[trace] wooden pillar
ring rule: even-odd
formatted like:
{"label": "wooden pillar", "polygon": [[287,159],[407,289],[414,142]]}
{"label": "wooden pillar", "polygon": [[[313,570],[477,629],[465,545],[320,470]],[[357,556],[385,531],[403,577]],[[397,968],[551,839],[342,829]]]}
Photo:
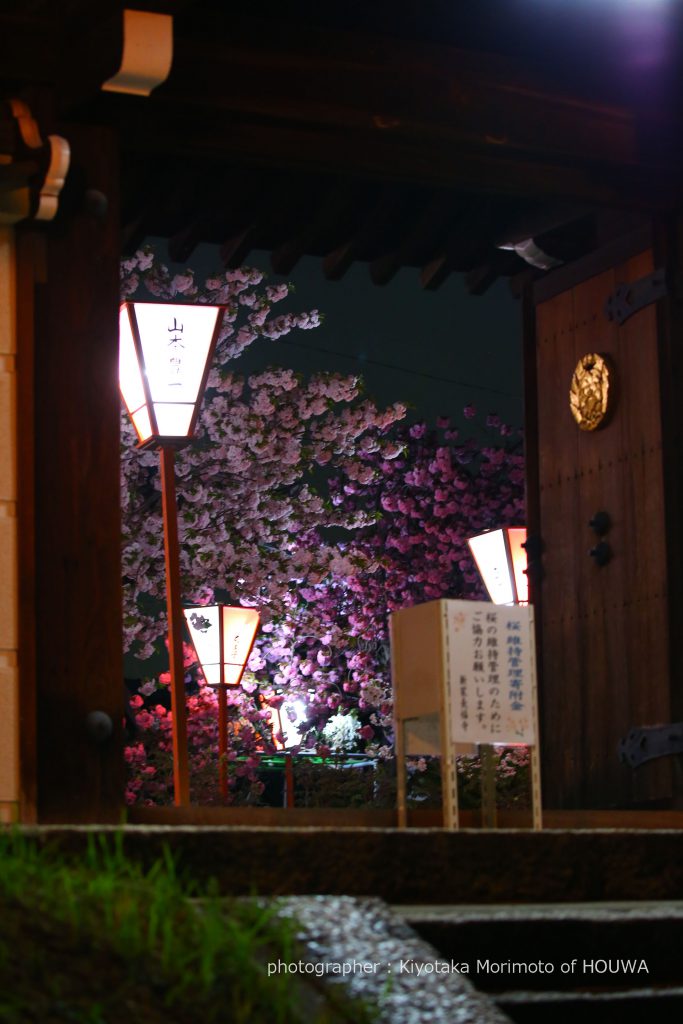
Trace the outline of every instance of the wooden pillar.
{"label": "wooden pillar", "polygon": [[[117,822],[123,810],[121,589],[120,552],[118,344],[119,254],[118,151],[116,136],[107,129],[62,124],[58,129],[71,145],[71,165],[56,220],[48,225],[25,225],[17,230],[18,311],[19,589],[20,605],[19,642],[22,677],[22,818],[50,822]],[[112,719],[112,735],[98,741],[88,727],[88,714],[99,710]]]}
{"label": "wooden pillar", "polygon": [[0,824],[17,820],[19,813],[20,783],[19,756],[19,694],[18,654],[17,559],[16,389],[15,244],[13,226],[0,227]]}

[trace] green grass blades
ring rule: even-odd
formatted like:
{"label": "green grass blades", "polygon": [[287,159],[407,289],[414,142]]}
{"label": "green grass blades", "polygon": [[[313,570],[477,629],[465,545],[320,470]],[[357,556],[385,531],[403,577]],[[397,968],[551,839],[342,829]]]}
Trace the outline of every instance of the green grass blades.
{"label": "green grass blades", "polygon": [[196,1021],[237,1024],[319,1024],[329,1021],[370,1022],[368,1009],[337,993],[304,992],[299,981],[284,973],[267,977],[266,962],[275,959],[295,959],[294,923],[277,917],[274,907],[251,900],[225,900],[214,882],[202,888],[180,875],[169,849],[149,868],[125,856],[122,835],[111,838],[93,835],[81,857],[62,851],[57,842],[38,842],[17,830],[0,832],[0,1024],[168,1024],[189,1024]]}

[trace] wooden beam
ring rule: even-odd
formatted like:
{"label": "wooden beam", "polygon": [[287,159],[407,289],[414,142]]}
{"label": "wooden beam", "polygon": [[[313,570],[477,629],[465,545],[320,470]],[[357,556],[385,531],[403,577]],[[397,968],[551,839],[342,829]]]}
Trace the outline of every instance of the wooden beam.
{"label": "wooden beam", "polygon": [[453,193],[440,190],[431,198],[427,207],[418,218],[412,227],[407,226],[400,243],[395,249],[373,261],[369,270],[374,284],[383,285],[389,283],[402,266],[420,264],[424,254],[432,251],[440,238],[447,234],[450,219],[453,213],[454,201]]}
{"label": "wooden beam", "polygon": [[485,293],[495,282],[499,277],[508,276],[518,271],[523,264],[519,257],[513,253],[494,249],[491,253],[489,260],[485,263],[474,268],[466,275],[465,284],[469,293],[473,295],[480,295]]}
{"label": "wooden beam", "polygon": [[595,208],[571,202],[534,204],[516,214],[498,235],[495,241],[497,247],[516,244],[530,238],[537,238],[541,235],[566,226],[595,212]]}
{"label": "wooden beam", "polygon": [[469,271],[473,265],[477,265],[485,259],[491,247],[490,230],[495,221],[493,214],[493,204],[487,199],[472,197],[451,226],[447,236],[437,254],[421,269],[420,278],[423,289],[432,290],[439,288],[451,273]]}
{"label": "wooden beam", "polygon": [[123,256],[129,256],[136,252],[148,234],[144,225],[144,216],[142,215],[129,221],[122,226],[121,233],[121,248]]}
{"label": "wooden beam", "polygon": [[343,231],[349,220],[353,217],[356,197],[360,190],[346,180],[335,182],[334,186],[326,190],[322,199],[314,209],[310,211],[304,222],[304,227],[274,250],[271,254],[271,266],[277,274],[288,274],[303,255],[316,249],[325,238],[338,233],[341,225]]}
{"label": "wooden beam", "polygon": [[398,187],[394,186],[385,189],[359,229],[344,243],[335,250],[327,254],[323,261],[323,270],[327,280],[339,280],[357,258],[367,258],[368,251],[376,247],[388,227],[399,215],[404,195]]}
{"label": "wooden beam", "polygon": [[325,256],[323,260],[323,271],[326,279],[332,281],[340,280],[344,276],[355,260],[356,256],[356,248],[352,239]]}
{"label": "wooden beam", "polygon": [[[99,0],[96,5],[83,0],[75,0],[68,5],[9,5],[10,11],[0,11],[0,82],[9,83],[13,94],[50,86],[60,91],[53,93],[52,101],[64,108],[69,104],[81,104],[84,100],[98,98],[101,83],[114,75],[120,67],[123,48],[123,18],[124,0]],[[11,10],[12,6],[29,9]]]}
{"label": "wooden beam", "polygon": [[167,95],[195,107],[206,103],[207,96],[220,97],[220,108],[253,117],[353,127],[401,128],[433,125],[440,130],[451,124],[461,138],[494,148],[571,153],[597,160],[633,162],[638,143],[632,111],[554,92],[518,62],[440,44],[321,29],[287,29],[281,24],[276,32],[236,27],[231,18],[223,30],[213,22],[205,33],[179,34]]}
{"label": "wooden beam", "polygon": [[499,273],[493,262],[491,262],[477,267],[465,275],[465,285],[469,294],[474,295],[480,295],[487,291],[490,286],[498,279]]}
{"label": "wooden beam", "polygon": [[522,299],[528,289],[531,289],[535,281],[544,273],[527,265],[526,269],[522,269],[517,273],[510,276],[509,281],[510,291],[515,299]]}
{"label": "wooden beam", "polygon": [[208,162],[234,160],[256,167],[284,167],[318,173],[345,174],[379,180],[455,188],[473,193],[521,196],[536,198],[571,196],[581,201],[616,206],[633,206],[645,210],[671,208],[683,195],[680,173],[673,163],[656,171],[657,189],[653,190],[653,172],[609,164],[565,160],[550,152],[531,160],[502,148],[471,146],[450,129],[437,130],[427,125],[414,130],[350,129],[332,124],[323,135],[318,126],[294,122],[272,122],[265,131],[261,123],[235,119],[220,110],[211,117],[201,110],[183,110],[181,100],[176,111],[153,106],[150,99],[150,113],[138,119],[133,115],[127,120],[124,141],[127,158],[134,163],[143,154],[153,156],[158,163],[167,160],[169,147],[175,147],[177,159],[202,158]]}
{"label": "wooden beam", "polygon": [[[310,27],[293,18],[253,19],[213,10],[211,18],[200,22],[180,5],[171,78],[142,104],[131,104],[129,98],[93,93],[93,79],[105,77],[120,49],[120,0],[107,0],[94,11],[81,2],[72,5],[63,29],[56,14],[0,21],[0,37],[10,41],[0,71],[7,82],[35,83],[57,78],[68,95],[71,82],[76,95],[93,94],[88,118],[117,124],[132,156],[153,152],[166,161],[198,153],[220,162],[241,160],[350,173],[511,194],[573,196],[600,203],[628,202],[661,209],[682,196],[683,150],[675,114],[652,102],[637,109],[585,98],[578,89],[553,87],[518,60],[437,43]],[[61,61],[67,31],[79,32],[80,52],[89,52],[89,63]]]}
{"label": "wooden beam", "polygon": [[242,265],[253,247],[256,228],[255,224],[251,223],[230,238],[225,240],[220,248],[221,261],[226,269],[236,269]]}
{"label": "wooden beam", "polygon": [[168,246],[169,257],[173,262],[185,263],[191,256],[197,246],[205,236],[203,218],[194,218],[190,225],[174,235],[169,239]]}
{"label": "wooden beam", "polygon": [[[152,206],[148,223],[164,228],[165,224],[176,223],[176,228],[169,241],[169,257],[176,262],[185,263],[189,260],[197,245],[203,241],[220,242],[236,233],[242,234],[246,224],[254,218],[277,208],[272,200],[264,203],[262,175],[247,175],[243,170],[221,165],[196,164],[194,160],[178,168],[170,167],[148,187],[149,202]],[[165,234],[165,229],[154,233]]]}
{"label": "wooden beam", "polygon": [[448,253],[442,253],[424,266],[420,273],[420,282],[423,288],[427,290],[437,290],[450,274],[455,270],[454,261]]}
{"label": "wooden beam", "polygon": [[[671,118],[654,109],[634,110],[555,91],[520,64],[488,54],[467,52],[451,46],[284,25],[248,28],[220,22],[207,29],[179,34],[171,78],[142,114],[153,131],[169,116],[167,143],[182,144],[183,134],[206,121],[207,144],[257,156],[256,150],[268,148],[270,158],[310,164],[318,148],[317,166],[366,168],[380,161],[381,172],[452,184],[468,179],[473,187],[523,191],[529,175],[528,195],[538,190],[539,179],[546,194],[593,197],[601,203],[628,192],[652,193],[652,173],[674,188],[673,164],[682,162],[680,150],[670,151]],[[640,144],[645,127],[649,129],[648,146]],[[232,121],[232,131],[221,131],[220,123]],[[395,160],[380,152],[393,147]],[[207,96],[216,97],[207,108]],[[284,135],[293,133],[287,146]]]}

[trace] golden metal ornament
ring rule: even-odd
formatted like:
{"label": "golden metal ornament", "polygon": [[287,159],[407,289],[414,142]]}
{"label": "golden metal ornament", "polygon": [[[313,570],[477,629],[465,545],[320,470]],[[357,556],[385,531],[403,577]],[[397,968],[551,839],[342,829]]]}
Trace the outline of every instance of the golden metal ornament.
{"label": "golden metal ornament", "polygon": [[569,394],[570,409],[574,418],[580,429],[588,431],[595,430],[603,424],[609,408],[610,370],[604,357],[594,353],[583,355],[576,366],[572,379]]}

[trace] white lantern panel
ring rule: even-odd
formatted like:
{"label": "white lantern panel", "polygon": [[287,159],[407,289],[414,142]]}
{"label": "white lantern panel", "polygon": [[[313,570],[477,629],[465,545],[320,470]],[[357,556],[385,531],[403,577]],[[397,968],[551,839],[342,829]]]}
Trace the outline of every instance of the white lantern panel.
{"label": "white lantern panel", "polygon": [[220,653],[219,606],[208,606],[206,607],[185,609],[184,612],[191,638],[207,684],[211,686],[220,686]]}
{"label": "white lantern panel", "polygon": [[146,406],[144,406],[131,414],[131,418],[140,442],[143,443],[151,437],[153,432],[149,414]]}
{"label": "white lantern panel", "polygon": [[496,604],[513,604],[515,599],[503,530],[492,530],[477,537],[471,538],[468,542],[492,602]]}
{"label": "white lantern panel", "polygon": [[252,608],[230,607],[223,606],[223,635],[224,681],[227,686],[235,686],[239,684],[257,630],[260,617],[258,611]]}
{"label": "white lantern panel", "polygon": [[[238,686],[258,627],[260,616],[256,609],[224,606],[206,606],[184,610],[189,631],[207,684],[211,686],[218,686],[222,683],[228,686]],[[222,613],[223,642],[221,651],[220,618]],[[223,663],[223,675],[221,679],[221,656]]]}
{"label": "white lantern panel", "polygon": [[122,396],[131,417],[146,403],[145,394],[134,342],[128,309],[124,304],[120,311],[119,352],[119,382]]}
{"label": "white lantern panel", "polygon": [[159,435],[167,437],[184,437],[188,435],[194,410],[194,404],[168,404],[155,402],[154,407]]}
{"label": "white lantern panel", "polygon": [[194,406],[198,396],[213,335],[221,309],[213,306],[135,302],[134,307],[151,398],[154,403],[187,403]]}

